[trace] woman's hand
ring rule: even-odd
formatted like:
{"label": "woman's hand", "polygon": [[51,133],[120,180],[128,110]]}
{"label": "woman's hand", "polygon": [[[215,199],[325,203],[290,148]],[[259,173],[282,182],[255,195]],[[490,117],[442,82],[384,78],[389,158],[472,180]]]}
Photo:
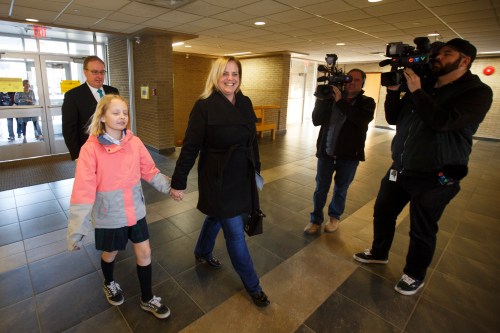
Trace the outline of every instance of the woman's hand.
{"label": "woman's hand", "polygon": [[170,196],[176,201],[179,201],[183,199],[184,195],[184,191],[182,190],[178,190],[171,188],[170,192]]}

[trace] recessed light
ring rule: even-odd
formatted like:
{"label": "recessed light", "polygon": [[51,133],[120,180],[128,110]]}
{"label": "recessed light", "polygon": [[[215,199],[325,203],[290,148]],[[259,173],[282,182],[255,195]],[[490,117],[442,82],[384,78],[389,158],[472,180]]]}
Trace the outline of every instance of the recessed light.
{"label": "recessed light", "polygon": [[500,54],[500,51],[485,51],[483,52],[478,52],[478,54]]}
{"label": "recessed light", "polygon": [[254,23],[254,25],[261,26],[266,24],[267,23],[262,21],[258,21]]}
{"label": "recessed light", "polygon": [[368,0],[368,2],[374,3],[382,1],[383,0]]}
{"label": "recessed light", "polygon": [[432,37],[439,36],[441,35],[438,33],[431,33],[427,34],[428,37]]}
{"label": "recessed light", "polygon": [[191,48],[193,46],[189,45],[185,45],[186,48]]}
{"label": "recessed light", "polygon": [[172,43],[172,47],[183,45],[184,45],[184,42],[175,42],[177,43]]}
{"label": "recessed light", "polygon": [[347,45],[345,43],[341,42],[335,44],[338,46],[342,46]]}
{"label": "recessed light", "polygon": [[34,22],[39,22],[39,20],[37,19],[28,18],[24,20],[27,20],[25,21]]}

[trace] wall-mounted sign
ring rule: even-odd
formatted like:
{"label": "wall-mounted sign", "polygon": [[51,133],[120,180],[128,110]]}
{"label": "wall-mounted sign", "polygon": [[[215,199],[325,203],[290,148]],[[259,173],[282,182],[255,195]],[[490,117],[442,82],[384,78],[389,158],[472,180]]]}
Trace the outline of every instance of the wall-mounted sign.
{"label": "wall-mounted sign", "polygon": [[141,99],[149,99],[149,86],[141,86]]}

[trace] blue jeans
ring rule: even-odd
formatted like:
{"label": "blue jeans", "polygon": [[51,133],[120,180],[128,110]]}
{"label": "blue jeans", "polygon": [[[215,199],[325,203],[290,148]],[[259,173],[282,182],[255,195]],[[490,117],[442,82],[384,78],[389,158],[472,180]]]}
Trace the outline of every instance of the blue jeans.
{"label": "blue jeans", "polygon": [[22,126],[23,128],[23,123],[22,119],[24,118],[16,118],[17,127],[16,131],[18,135],[22,135],[23,133]]}
{"label": "blue jeans", "polygon": [[13,118],[7,118],[7,122],[9,138],[14,138],[15,136],[14,137],[13,126]]}
{"label": "blue jeans", "polygon": [[243,219],[242,214],[231,218],[219,218],[207,216],[205,220],[202,228],[194,251],[195,255],[208,259],[213,258],[213,251],[217,235],[221,227],[225,236],[227,250],[234,268],[240,277],[247,292],[251,295],[258,294],[262,290],[259,283],[259,279],[255,271],[251,257],[245,240]]}
{"label": "blue jeans", "polygon": [[335,171],[333,196],[328,208],[328,216],[338,218],[339,220],[345,209],[346,198],[348,189],[354,178],[359,162],[356,160],[341,160],[328,157],[319,157],[317,164],[316,187],[313,197],[314,210],[310,215],[310,222],[321,225],[324,219],[323,209],[326,203],[328,192],[332,182],[333,174]]}
{"label": "blue jeans", "polygon": [[38,137],[43,134],[42,133],[40,126],[38,122],[38,117],[32,117],[31,119],[33,123],[35,136],[35,137],[39,138]]}

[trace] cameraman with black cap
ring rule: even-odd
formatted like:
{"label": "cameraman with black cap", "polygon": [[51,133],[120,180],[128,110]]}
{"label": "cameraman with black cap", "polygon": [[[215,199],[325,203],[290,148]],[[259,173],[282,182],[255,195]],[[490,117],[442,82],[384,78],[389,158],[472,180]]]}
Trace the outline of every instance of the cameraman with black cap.
{"label": "cameraman with black cap", "polygon": [[460,181],[468,172],[467,166],[472,147],[473,136],[491,106],[492,100],[492,89],[470,72],[470,67],[476,56],[476,48],[466,40],[455,38],[439,47],[435,58],[431,63],[432,76],[436,79],[428,85],[422,86],[420,79],[410,67],[404,70],[408,92],[401,98],[400,85],[388,87],[385,105],[386,120],[390,124],[396,125],[396,133],[392,143],[392,166],[381,182],[381,186],[374,207],[374,238],[371,249],[354,255],[354,259],[363,263],[373,263],[386,264],[394,235],[397,217],[409,201],[410,205],[410,242],[402,277],[395,287],[396,291],[404,295],[413,295],[423,286],[427,269],[431,262],[435,251],[439,220],[447,204],[456,196],[460,189]]}
{"label": "cameraman with black cap", "polygon": [[324,218],[323,211],[334,173],[334,191],[332,199],[328,207],[328,213],[329,219],[324,227],[324,232],[333,232],[338,229],[340,217],[344,213],[347,191],[354,178],[359,162],[365,160],[364,147],[369,123],[373,120],[375,108],[375,102],[373,98],[364,95],[362,88],[366,79],[366,73],[359,69],[352,69],[347,74],[352,80],[343,84],[344,89],[343,93],[336,85],[324,86],[332,89],[329,95],[317,94],[316,103],[312,115],[313,124],[321,127],[317,141],[317,161],[316,189],[313,196],[314,210],[310,215],[310,223],[305,227],[304,232],[311,235],[318,233]]}

